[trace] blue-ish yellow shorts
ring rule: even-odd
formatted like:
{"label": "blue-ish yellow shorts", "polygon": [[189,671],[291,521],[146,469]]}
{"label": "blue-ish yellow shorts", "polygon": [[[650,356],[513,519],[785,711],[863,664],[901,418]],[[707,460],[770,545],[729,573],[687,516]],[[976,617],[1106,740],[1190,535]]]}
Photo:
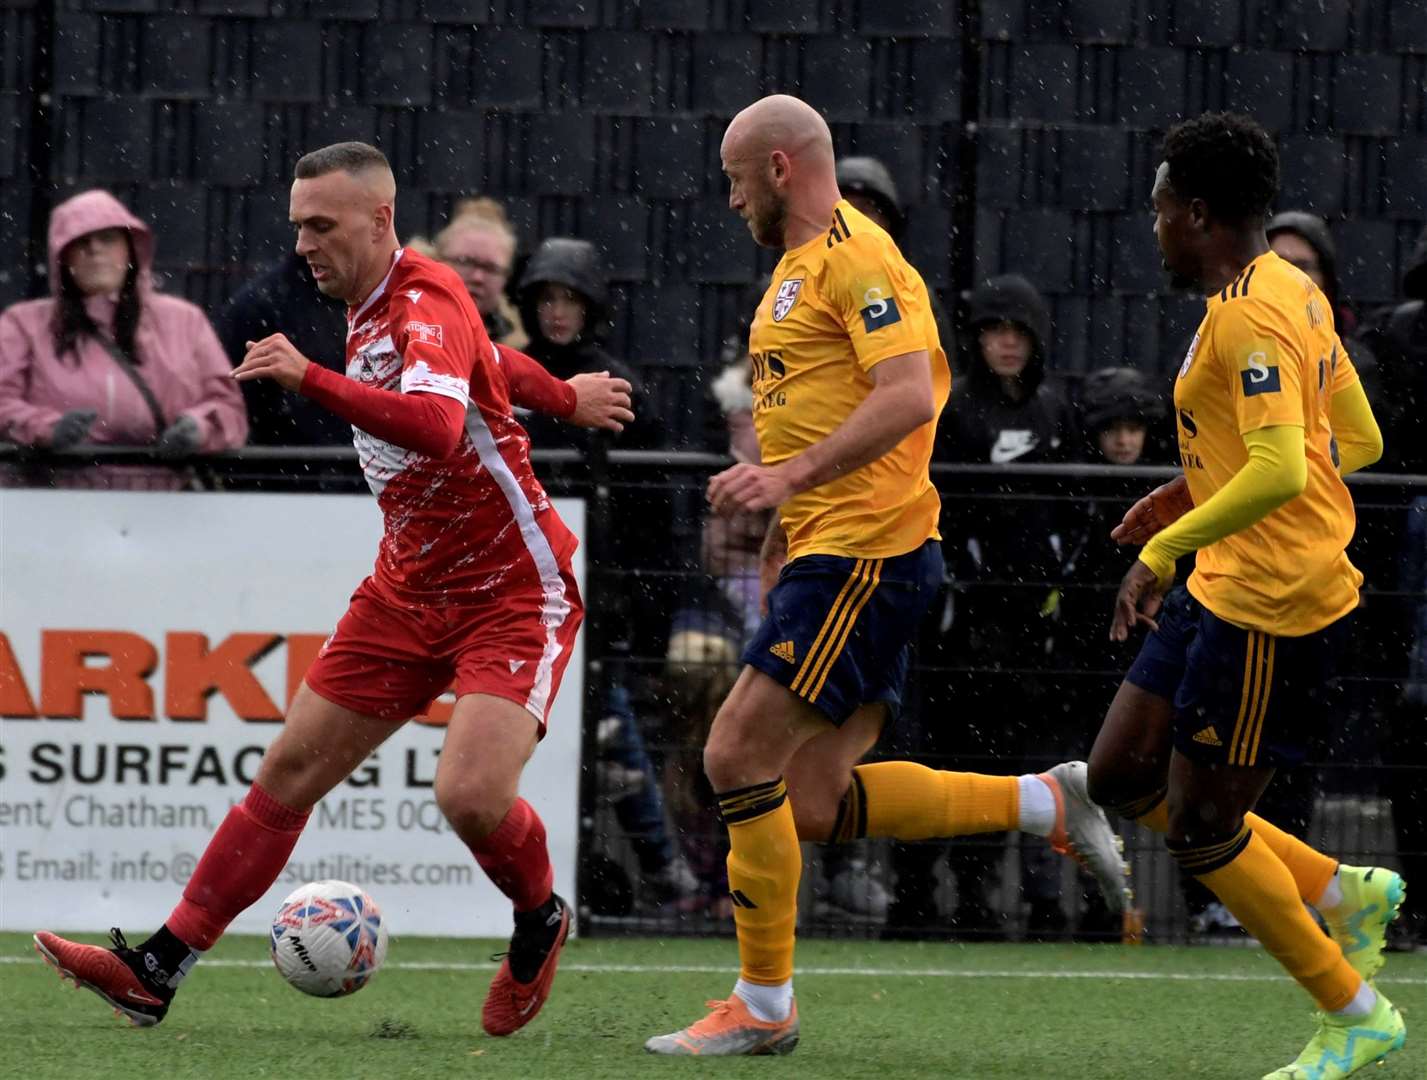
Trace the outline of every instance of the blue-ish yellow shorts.
{"label": "blue-ish yellow shorts", "polygon": [[904,555],[880,559],[856,559],[825,555],[802,556],[787,563],[768,597],[769,612],[744,653],[741,661],[778,681],[839,725],[863,704],[885,703],[891,721],[899,713],[906,684],[912,643],[921,622],[943,582],[944,567],[940,541],[932,540]]}

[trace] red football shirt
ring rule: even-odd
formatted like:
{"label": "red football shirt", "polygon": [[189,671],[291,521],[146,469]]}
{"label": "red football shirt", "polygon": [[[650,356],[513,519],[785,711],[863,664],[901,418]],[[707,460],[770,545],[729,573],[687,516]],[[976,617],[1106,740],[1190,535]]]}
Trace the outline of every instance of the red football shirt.
{"label": "red football shirt", "polygon": [[348,309],[347,377],[395,393],[432,393],[455,399],[467,407],[463,434],[453,455],[440,459],[409,450],[354,428],[354,441],[364,473],[384,514],[385,526],[373,577],[376,584],[397,599],[417,603],[489,603],[504,590],[538,588],[550,595],[562,591],[559,574],[578,544],[554,510],[531,468],[528,437],[512,413],[506,381],[479,314],[459,277],[444,264],[400,248],[386,277],[361,304]]}

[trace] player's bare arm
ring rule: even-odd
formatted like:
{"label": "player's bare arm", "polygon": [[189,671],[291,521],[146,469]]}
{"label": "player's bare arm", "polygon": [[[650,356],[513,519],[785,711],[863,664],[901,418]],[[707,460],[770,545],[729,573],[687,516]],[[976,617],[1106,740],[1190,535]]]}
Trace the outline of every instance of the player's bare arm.
{"label": "player's bare arm", "polygon": [[625,425],[634,421],[635,416],[632,410],[632,386],[626,379],[611,376],[609,372],[575,374],[567,381],[575,392],[576,402],[574,412],[567,418],[567,422],[578,427],[622,433]]}
{"label": "player's bare arm", "polygon": [[775,508],[792,496],[823,484],[881,458],[915,430],[936,418],[929,356],[925,349],[883,360],[871,369],[872,391],[834,432],[798,455],[775,465],[738,464],[712,478],[707,492],[710,503],[721,515]]}
{"label": "player's bare arm", "polygon": [[244,360],[231,372],[231,377],[241,382],[261,378],[271,379],[287,390],[296,391],[300,388],[310,362],[282,333],[276,333],[257,342],[247,341]]}
{"label": "player's bare arm", "polygon": [[777,580],[787,560],[788,548],[786,532],[775,514],[770,521],[760,552],[759,574],[760,582],[760,610],[766,617],[767,611],[767,597]]}
{"label": "player's bare arm", "polygon": [[1143,545],[1156,534],[1176,521],[1194,507],[1186,478],[1181,475],[1153,490],[1134,503],[1125,514],[1121,523],[1111,531],[1111,538],[1121,545]]}
{"label": "player's bare arm", "polygon": [[1159,629],[1155,618],[1170,583],[1162,580],[1144,563],[1137,560],[1132,564],[1122,580],[1117,593],[1109,636],[1112,641],[1125,642],[1134,626],[1141,625],[1152,631]]}

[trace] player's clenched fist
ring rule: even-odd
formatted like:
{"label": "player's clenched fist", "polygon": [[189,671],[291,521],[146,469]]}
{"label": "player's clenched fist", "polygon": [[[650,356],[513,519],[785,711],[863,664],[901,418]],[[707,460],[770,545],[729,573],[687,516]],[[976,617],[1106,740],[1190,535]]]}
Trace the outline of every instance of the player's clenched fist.
{"label": "player's clenched fist", "polygon": [[576,374],[567,381],[577,395],[575,409],[567,421],[575,426],[621,432],[625,425],[636,419],[632,411],[631,384],[625,379],[610,376],[608,372]]}
{"label": "player's clenched fist", "polygon": [[1111,538],[1121,545],[1142,545],[1195,507],[1186,480],[1182,475],[1155,489],[1135,503],[1125,514],[1121,524],[1112,529]]}
{"label": "player's clenched fist", "polygon": [[751,512],[775,508],[796,492],[781,466],[765,466],[746,463],[741,463],[714,476],[710,481],[707,491],[708,501],[718,513],[727,516],[743,512]]}
{"label": "player's clenched fist", "polygon": [[232,378],[243,381],[259,378],[270,378],[287,390],[297,391],[301,385],[310,361],[298,351],[284,335],[279,333],[272,335],[257,342],[247,341],[244,359],[232,372]]}

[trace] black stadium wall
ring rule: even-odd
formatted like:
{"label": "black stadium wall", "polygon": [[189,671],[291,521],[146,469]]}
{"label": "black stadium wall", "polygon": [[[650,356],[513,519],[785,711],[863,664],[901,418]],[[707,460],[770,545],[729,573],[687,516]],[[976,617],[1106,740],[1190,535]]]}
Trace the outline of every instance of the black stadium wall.
{"label": "black stadium wall", "polygon": [[772,263],[728,209],[717,153],[724,124],[741,106],[769,91],[797,92],[827,115],[840,153],[876,154],[890,166],[910,211],[906,250],[945,300],[990,273],[1023,271],[1052,299],[1056,328],[1053,364],[1071,372],[1117,361],[1159,367],[1183,342],[1201,310],[1194,299],[1165,293],[1146,201],[1160,135],[1177,118],[1224,107],[1250,112],[1277,134],[1284,159],[1281,207],[1316,210],[1335,226],[1347,296],[1361,303],[1391,300],[1404,257],[1427,215],[1427,2],[1412,0],[556,0],[0,0],[0,304],[44,290],[44,234],[49,206],[71,192],[98,185],[114,191],[154,226],[165,283],[211,309],[289,242],[285,198],[292,164],[303,151],[344,138],[373,140],[391,156],[399,181],[398,222],[403,235],[436,231],[456,197],[481,192],[503,199],[528,244],[553,233],[580,234],[602,245],[617,285],[617,349],[676,383],[697,383],[687,369],[713,362],[744,288]]}

